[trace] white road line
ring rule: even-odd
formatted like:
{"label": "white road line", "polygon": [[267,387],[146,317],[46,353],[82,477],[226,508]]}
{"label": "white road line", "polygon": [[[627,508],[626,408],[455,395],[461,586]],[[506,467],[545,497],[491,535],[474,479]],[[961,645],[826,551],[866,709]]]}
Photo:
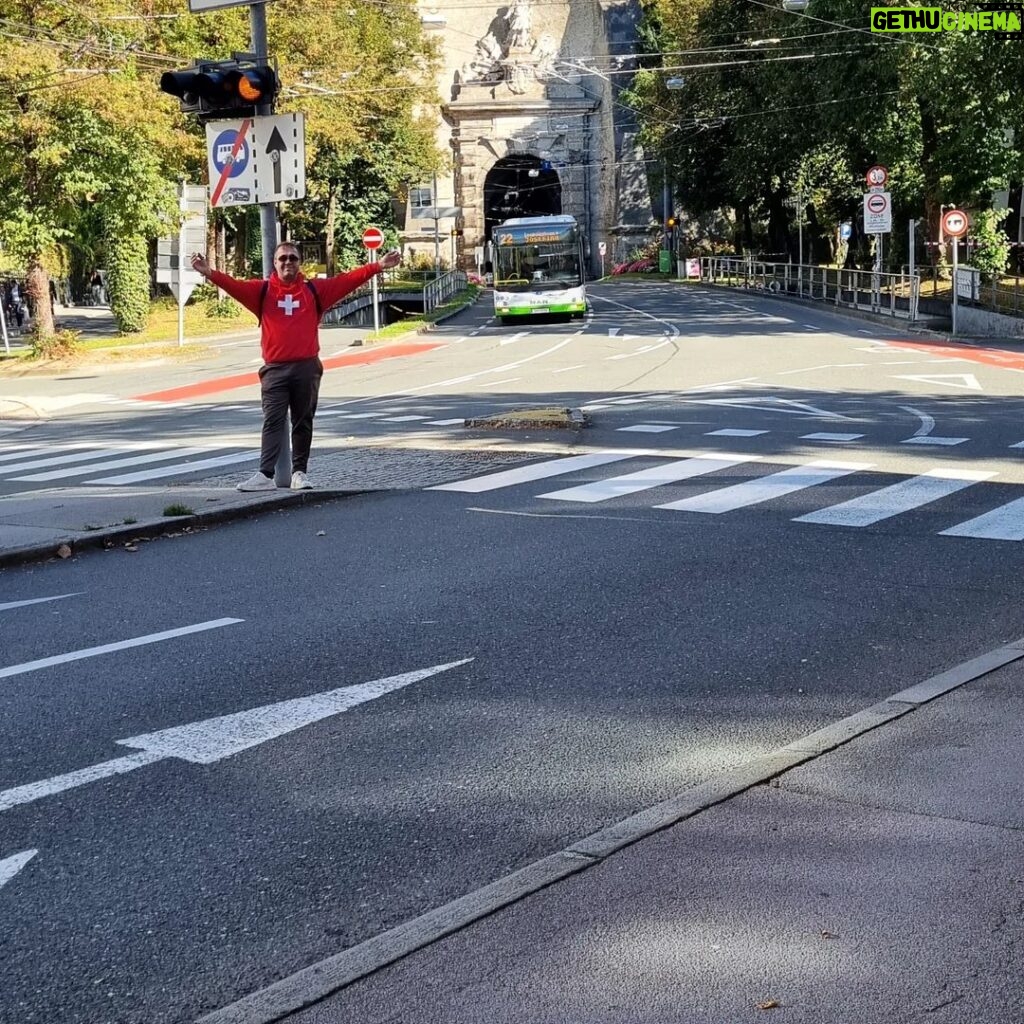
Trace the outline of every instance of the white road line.
{"label": "white road line", "polygon": [[449,426],[458,424],[460,425],[465,423],[465,417],[456,418],[435,420],[429,420],[426,425],[443,426]]}
{"label": "white road line", "polygon": [[183,636],[219,628],[245,621],[237,618],[221,618],[188,626],[146,635],[127,640],[74,651],[0,669],[0,678],[6,678],[25,673],[89,658],[121,650],[143,646]]}
{"label": "white road line", "polygon": [[705,436],[745,437],[752,437],[762,435],[768,433],[768,430],[741,429],[737,428],[723,428],[723,429],[707,432]]}
{"label": "white road line", "polygon": [[548,478],[635,457],[633,453],[599,452],[536,463],[465,480],[428,487],[427,490],[453,491],[463,493],[479,493],[527,482]]}
{"label": "white road line", "polygon": [[59,469],[25,476],[13,477],[14,482],[40,482],[90,474],[94,472],[180,458],[209,453],[210,448],[182,448],[184,449],[171,450],[145,455],[140,455],[89,464],[72,468],[63,467]]}
{"label": "white road line", "polygon": [[508,337],[501,337],[499,344],[501,346],[505,346],[516,342],[525,337],[529,336],[531,332],[527,331],[522,331]]}
{"label": "white road line", "polygon": [[337,412],[329,414],[342,418],[355,419],[367,419],[381,417],[385,413],[381,412],[341,413]]}
{"label": "white road line", "polygon": [[996,540],[1019,541],[1024,539],[1024,498],[1019,498],[982,515],[963,522],[946,530],[940,531],[940,535]]}
{"label": "white road line", "polygon": [[1009,446],[1011,448],[1024,448],[1024,441],[1023,441],[1016,443]]}
{"label": "white road line", "polygon": [[825,369],[861,367],[867,366],[872,364],[860,362],[861,363],[837,364],[823,364],[815,366],[785,371],[781,371],[776,375],[789,375],[810,372]]}
{"label": "white road line", "polygon": [[501,385],[512,383],[519,381],[522,378],[506,378],[497,381],[483,382],[478,385],[481,388],[495,387]]}
{"label": "white road line", "polygon": [[544,357],[551,354],[572,342],[574,338],[570,337],[542,351],[526,357],[512,364],[505,364],[476,372],[440,381],[405,389],[404,394],[410,394],[431,389],[465,383],[487,374],[501,372]]}
{"label": "white road line", "polygon": [[550,371],[554,374],[564,373],[584,368],[586,364],[579,364],[573,366],[557,369]]}
{"label": "white road line", "polygon": [[711,473],[750,461],[757,461],[762,457],[728,453],[710,454],[672,462],[633,473],[538,495],[544,499],[594,503]]}
{"label": "white road line", "polygon": [[249,451],[178,464],[168,467],[84,481],[88,484],[99,484],[114,485],[129,484],[157,478],[190,473],[203,469],[213,468],[256,459],[259,452]]}
{"label": "white road line", "polygon": [[671,425],[645,424],[636,424],[630,426],[615,428],[619,432],[659,433],[675,430],[677,426]]}
{"label": "white road line", "polygon": [[658,508],[714,514],[719,514],[767,501],[857,472],[871,470],[872,464],[819,461],[781,471],[762,478],[722,488],[689,498],[654,506]]}
{"label": "white road line", "polygon": [[794,521],[853,527],[864,527],[914,509],[955,493],[978,482],[997,475],[990,472],[950,469],[936,469],[848,501],[798,517]]}
{"label": "white road line", "polygon": [[[0,462],[12,461],[18,459],[23,459],[33,457],[38,453],[52,450],[39,446],[25,446],[17,451],[4,454],[0,454]],[[91,449],[95,445],[88,445]],[[87,447],[85,444],[78,447]],[[76,447],[74,446],[65,446],[68,447]]]}
{"label": "white road line", "polygon": [[107,448],[93,446],[92,450],[68,455],[59,455],[2,466],[2,472],[6,473],[26,471],[51,466],[88,461],[133,451],[158,450],[168,448],[166,443],[126,443],[113,445]]}
{"label": "white road line", "polygon": [[43,603],[65,599],[76,596],[80,596],[85,592],[75,592],[39,598],[9,602],[0,604],[0,611],[8,610]]}
{"label": "white road line", "polygon": [[801,436],[801,439],[808,440],[835,442],[848,442],[857,440],[865,436],[865,434],[847,433],[817,432]]}
{"label": "white road line", "polygon": [[388,422],[399,423],[425,420],[429,417],[422,415],[415,415],[411,414],[407,415],[386,417],[381,422]]}

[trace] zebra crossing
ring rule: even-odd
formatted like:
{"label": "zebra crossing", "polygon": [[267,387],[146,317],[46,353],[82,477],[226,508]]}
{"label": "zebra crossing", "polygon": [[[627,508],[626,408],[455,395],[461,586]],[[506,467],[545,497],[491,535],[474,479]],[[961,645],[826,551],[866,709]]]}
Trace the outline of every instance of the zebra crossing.
{"label": "zebra crossing", "polygon": [[[484,494],[586,472],[586,482],[530,495],[539,500],[592,505],[704,478],[708,489],[673,500],[655,500],[649,507],[653,509],[709,515],[733,513],[860,475],[858,484],[869,483],[876,466],[872,462],[816,459],[774,470],[770,456],[713,451],[689,453],[683,458],[654,451],[614,451],[610,450],[550,459],[429,487],[425,490],[471,494]],[[871,487],[855,497],[790,517],[792,522],[844,528],[865,528],[920,510],[985,482],[997,482],[997,472],[940,466],[909,475],[894,483]],[[1024,541],[1024,496],[938,530],[938,535],[991,540]],[[766,470],[742,482],[715,487],[712,474],[742,466]],[[656,464],[626,473],[623,463],[639,458]],[[590,471],[608,469],[611,475],[602,474],[595,479]]]}
{"label": "zebra crossing", "polygon": [[83,485],[128,486],[206,471],[245,462],[252,463],[259,459],[256,449],[228,450],[227,446],[199,445],[189,446],[169,440],[151,442],[128,441],[100,444],[85,442],[77,443],[20,445],[9,449],[0,444],[0,481],[4,484],[46,486]]}

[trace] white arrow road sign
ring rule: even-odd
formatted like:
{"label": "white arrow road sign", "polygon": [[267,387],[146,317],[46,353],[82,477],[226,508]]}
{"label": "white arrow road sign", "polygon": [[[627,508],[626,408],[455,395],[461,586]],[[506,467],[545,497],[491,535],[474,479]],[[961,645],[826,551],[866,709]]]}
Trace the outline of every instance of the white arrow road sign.
{"label": "white arrow road sign", "polygon": [[0,889],[15,876],[19,873],[24,866],[38,853],[37,849],[31,849],[0,860]]}
{"label": "white arrow road sign", "polygon": [[903,379],[931,384],[943,385],[958,388],[981,391],[983,389],[974,374],[967,374],[919,375],[894,375],[894,379]]}
{"label": "white arrow road sign", "polygon": [[299,729],[426,678],[468,663],[475,659],[467,658],[461,660],[307,696],[117,741],[122,746],[139,748],[139,752],[73,772],[0,792],[0,812],[104,778],[124,773],[164,759],[175,758],[197,764],[209,764]]}

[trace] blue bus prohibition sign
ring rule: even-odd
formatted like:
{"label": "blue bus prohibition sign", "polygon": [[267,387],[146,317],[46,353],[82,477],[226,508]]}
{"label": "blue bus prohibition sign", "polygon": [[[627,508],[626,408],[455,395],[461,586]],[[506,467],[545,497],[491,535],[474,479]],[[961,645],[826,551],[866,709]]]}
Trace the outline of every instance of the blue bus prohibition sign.
{"label": "blue bus prohibition sign", "polygon": [[[232,150],[238,135],[238,129],[226,129],[217,136],[212,147],[212,160],[218,172],[222,173],[229,163]],[[245,171],[249,160],[249,144],[244,139],[233,161],[228,177],[233,178],[239,176]]]}

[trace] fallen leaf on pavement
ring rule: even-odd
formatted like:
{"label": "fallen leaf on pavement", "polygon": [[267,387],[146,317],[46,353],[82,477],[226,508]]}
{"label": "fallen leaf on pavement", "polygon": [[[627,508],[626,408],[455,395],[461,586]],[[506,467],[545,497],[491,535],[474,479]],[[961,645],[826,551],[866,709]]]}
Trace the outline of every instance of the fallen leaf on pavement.
{"label": "fallen leaf on pavement", "polygon": [[780,1008],[782,1004],[777,1000],[771,999],[761,1003],[756,1007],[760,1010],[767,1010]]}
{"label": "fallen leaf on pavement", "polygon": [[821,930],[820,934],[823,939],[830,939],[836,937],[835,934],[827,930]]}
{"label": "fallen leaf on pavement", "polygon": [[72,553],[72,550],[70,546],[66,544],[61,544],[58,548],[56,553],[60,558],[65,559],[71,557]]}
{"label": "fallen leaf on pavement", "polygon": [[319,532],[318,530],[316,536],[321,537],[326,535],[325,531],[321,530]]}
{"label": "fallen leaf on pavement", "polygon": [[125,544],[125,550],[131,552],[136,552],[139,550],[137,546],[132,544]]}

